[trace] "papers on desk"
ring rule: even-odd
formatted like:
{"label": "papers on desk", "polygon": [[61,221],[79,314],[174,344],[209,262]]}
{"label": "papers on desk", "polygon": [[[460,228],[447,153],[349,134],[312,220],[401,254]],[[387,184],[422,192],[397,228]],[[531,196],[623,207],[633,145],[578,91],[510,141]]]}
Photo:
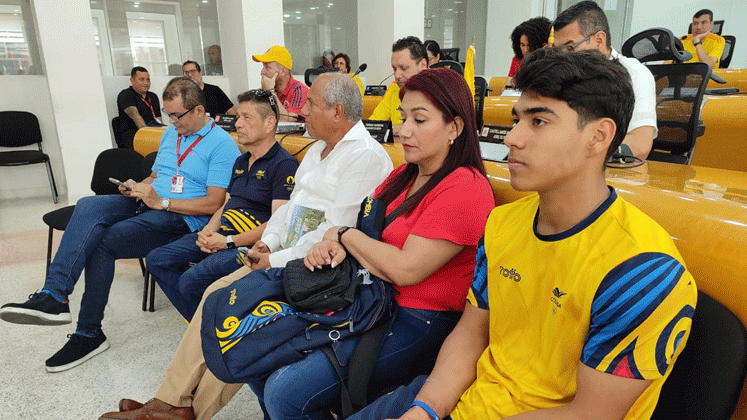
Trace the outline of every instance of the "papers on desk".
{"label": "papers on desk", "polygon": [[517,97],[521,96],[521,91],[520,91],[513,89],[504,89],[500,96],[505,97]]}
{"label": "papers on desk", "polygon": [[481,155],[483,159],[493,161],[506,162],[509,151],[509,147],[501,143],[494,143],[482,141],[480,143]]}

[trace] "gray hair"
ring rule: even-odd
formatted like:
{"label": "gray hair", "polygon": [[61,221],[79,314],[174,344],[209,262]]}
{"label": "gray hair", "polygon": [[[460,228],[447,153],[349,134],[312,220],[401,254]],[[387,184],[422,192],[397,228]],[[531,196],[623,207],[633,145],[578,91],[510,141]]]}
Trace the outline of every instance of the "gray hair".
{"label": "gray hair", "polygon": [[338,103],[342,104],[348,122],[356,123],[362,119],[362,98],[357,84],[352,77],[347,74],[333,72],[335,73],[325,73],[321,76],[327,77],[331,77],[323,93],[323,98],[327,107],[330,107]]}

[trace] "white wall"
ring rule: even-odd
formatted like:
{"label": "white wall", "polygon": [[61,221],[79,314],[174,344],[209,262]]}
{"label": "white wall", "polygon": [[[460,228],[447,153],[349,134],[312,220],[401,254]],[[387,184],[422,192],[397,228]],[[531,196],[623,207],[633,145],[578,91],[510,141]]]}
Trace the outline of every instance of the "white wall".
{"label": "white wall", "polygon": [[634,35],[646,29],[657,27],[663,27],[669,29],[676,35],[683,35],[687,33],[688,26],[692,21],[693,14],[703,8],[708,8],[714,12],[714,20],[725,20],[722,35],[733,35],[737,38],[736,46],[730,68],[747,68],[747,25],[743,25],[747,18],[747,9],[742,1],[734,0],[712,0],[708,2],[689,0],[675,2],[670,1],[658,2],[633,2],[633,11],[630,35]]}
{"label": "white wall", "polygon": [[[51,100],[46,76],[1,76],[0,81],[0,111],[27,111],[36,115],[39,120],[43,141],[42,146],[44,151],[49,155],[59,194],[66,191],[65,173],[63,169],[63,163],[55,121],[55,116]],[[0,199],[22,198],[40,196],[46,196],[52,201],[50,188],[45,166],[41,164],[16,167],[0,167]],[[28,148],[34,150],[35,145]]]}
{"label": "white wall", "polygon": [[533,11],[533,2],[522,0],[488,0],[486,38],[488,47],[485,52],[486,58],[484,75],[488,81],[493,77],[500,76],[507,76],[511,61],[514,55],[511,45],[510,35],[514,28],[522,22],[534,17],[532,13],[539,15],[540,11]]}
{"label": "white wall", "polygon": [[[66,179],[68,198],[71,202],[90,193],[90,178],[96,158],[100,152],[110,147],[110,133],[102,82],[95,42],[89,0],[67,0],[62,10],[45,2],[35,2],[35,16],[46,69],[50,95]],[[64,9],[64,17],[59,15]]]}

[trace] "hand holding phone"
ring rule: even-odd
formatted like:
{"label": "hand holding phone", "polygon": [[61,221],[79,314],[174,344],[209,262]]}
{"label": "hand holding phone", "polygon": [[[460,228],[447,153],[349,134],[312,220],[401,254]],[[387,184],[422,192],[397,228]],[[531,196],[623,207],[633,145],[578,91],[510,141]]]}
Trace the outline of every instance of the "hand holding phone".
{"label": "hand holding phone", "polygon": [[239,247],[238,250],[239,252],[236,258],[236,261],[241,265],[245,265],[245,259],[247,259],[253,263],[259,263],[259,259],[253,256],[249,255],[249,250],[251,250],[247,247]]}
{"label": "hand holding phone", "polygon": [[116,185],[120,186],[125,188],[126,190],[131,191],[132,189],[130,186],[123,182],[112,177],[108,177],[109,181]]}

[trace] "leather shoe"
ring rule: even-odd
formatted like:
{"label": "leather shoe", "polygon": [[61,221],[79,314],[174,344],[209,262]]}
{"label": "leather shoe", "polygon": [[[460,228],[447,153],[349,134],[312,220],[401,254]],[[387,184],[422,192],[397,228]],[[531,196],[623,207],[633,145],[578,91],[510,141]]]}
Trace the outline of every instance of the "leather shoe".
{"label": "leather shoe", "polygon": [[119,410],[120,412],[129,411],[135,410],[141,408],[144,404],[134,400],[130,399],[121,399],[119,403]]}
{"label": "leather shoe", "polygon": [[112,412],[102,415],[98,420],[191,420],[195,420],[194,412],[192,407],[175,407],[157,399],[152,399],[141,407],[134,410],[118,412]]}

